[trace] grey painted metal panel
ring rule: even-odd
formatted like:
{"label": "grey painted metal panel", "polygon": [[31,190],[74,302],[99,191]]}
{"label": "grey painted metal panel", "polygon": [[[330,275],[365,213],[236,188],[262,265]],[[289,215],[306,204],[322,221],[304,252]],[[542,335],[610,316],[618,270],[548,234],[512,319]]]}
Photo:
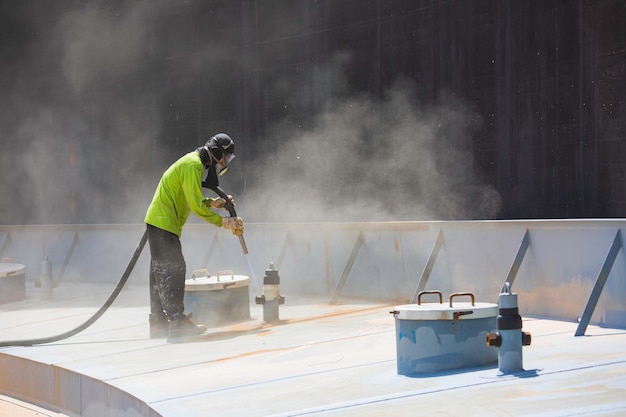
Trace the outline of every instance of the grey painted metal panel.
{"label": "grey painted metal panel", "polygon": [[[329,296],[341,278],[357,237],[362,232],[363,242],[341,291],[342,297],[371,297],[406,302],[410,301],[420,272],[424,270],[440,230],[446,236],[424,289],[448,292],[467,291],[474,293],[479,301],[495,301],[520,249],[520,242],[527,229],[530,242],[516,275],[514,290],[520,294],[522,313],[576,321],[582,314],[601,266],[612,243],[615,231],[625,229],[626,220],[591,220],[349,223],[299,224],[249,224],[246,229],[246,239],[250,253],[242,256],[237,240],[223,231],[217,231],[209,225],[189,224],[183,232],[182,242],[189,272],[202,267],[209,248],[213,248],[208,267],[210,271],[232,269],[237,274],[251,276],[251,291],[259,295],[261,278],[269,263],[280,258],[281,293]],[[66,268],[62,286],[75,282],[116,282],[122,274],[144,230],[144,225],[120,226],[0,226],[0,230],[12,235],[11,243],[5,250],[28,270],[27,284],[40,276],[44,250],[51,260],[54,278],[63,264]],[[615,259],[591,322],[611,326],[626,327],[626,268],[622,251]],[[149,253],[144,250],[130,278],[130,282],[143,284],[148,282]],[[65,262],[77,231],[80,238],[70,259]],[[214,233],[224,233],[217,241]],[[285,250],[285,240],[288,233],[290,238]],[[557,308],[553,300],[559,300]]]}

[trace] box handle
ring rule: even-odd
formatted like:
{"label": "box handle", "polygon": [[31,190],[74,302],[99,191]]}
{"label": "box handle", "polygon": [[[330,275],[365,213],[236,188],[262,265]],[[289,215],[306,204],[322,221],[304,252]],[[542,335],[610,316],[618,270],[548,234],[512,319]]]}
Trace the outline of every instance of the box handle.
{"label": "box handle", "polygon": [[[197,269],[199,270],[194,270],[192,273],[192,279],[195,280],[197,276],[210,278],[211,276],[208,270],[209,269]],[[204,275],[199,275],[200,273],[204,273]]]}
{"label": "box handle", "polygon": [[218,283],[220,280],[220,276],[223,274],[230,273],[231,277],[231,280],[234,281],[234,274],[233,270],[221,270],[223,271],[218,271],[217,275],[217,279]]}
{"label": "box handle", "polygon": [[419,292],[417,299],[417,304],[420,305],[421,305],[421,296],[424,294],[437,294],[439,298],[439,303],[442,304],[442,292],[440,291],[434,290],[432,291],[423,291]]}
{"label": "box handle", "polygon": [[471,305],[474,306],[475,304],[475,299],[473,293],[465,292],[461,292],[457,293],[454,293],[450,294],[449,299],[449,305],[451,309],[453,305],[453,299],[454,297],[463,296],[469,296],[471,299]]}

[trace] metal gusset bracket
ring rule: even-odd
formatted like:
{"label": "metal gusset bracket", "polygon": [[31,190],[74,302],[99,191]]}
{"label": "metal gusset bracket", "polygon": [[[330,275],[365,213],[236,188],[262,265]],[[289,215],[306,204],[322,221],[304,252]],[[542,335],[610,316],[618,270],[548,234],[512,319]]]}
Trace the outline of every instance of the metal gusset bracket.
{"label": "metal gusset bracket", "polygon": [[206,267],[208,267],[209,261],[212,255],[215,253],[217,245],[220,243],[220,233],[215,232],[214,236],[203,260],[200,265],[202,265]]}
{"label": "metal gusset bracket", "polygon": [[7,232],[3,243],[1,247],[0,248],[0,256],[3,255],[4,252],[8,246],[11,242],[11,232]]}
{"label": "metal gusset bracket", "polygon": [[286,254],[288,247],[294,243],[293,239],[291,235],[291,232],[288,231],[285,237],[285,239],[276,262],[275,263],[275,268],[278,270],[281,266]]}
{"label": "metal gusset bracket", "polygon": [[364,236],[362,231],[360,231],[347,263],[345,267],[341,277],[336,286],[331,297],[329,304],[336,304],[337,300],[341,293],[345,284],[350,273],[356,258],[361,247],[365,241]]}
{"label": "metal gusset bracket", "polygon": [[511,287],[512,287],[517,275],[520,268],[521,264],[530,245],[529,229],[527,227],[519,248],[506,279],[501,288],[504,288],[505,284],[508,282]]}
{"label": "metal gusset bracket", "polygon": [[600,297],[619,250],[622,246],[621,233],[619,228],[615,235],[612,245],[602,266],[593,289],[591,293],[575,334],[575,336],[583,336],[594,312],[598,301]]}
{"label": "metal gusset bracket", "polygon": [[79,235],[78,231],[76,231],[69,249],[66,255],[62,265],[59,273],[54,281],[55,286],[57,286],[62,282],[64,275],[66,269],[77,245],[79,241]]}
{"label": "metal gusset bracket", "polygon": [[435,243],[432,249],[428,260],[422,273],[416,289],[410,303],[415,303],[418,297],[418,294],[423,291],[430,277],[431,273],[444,240],[443,235],[443,230],[441,229],[439,233]]}

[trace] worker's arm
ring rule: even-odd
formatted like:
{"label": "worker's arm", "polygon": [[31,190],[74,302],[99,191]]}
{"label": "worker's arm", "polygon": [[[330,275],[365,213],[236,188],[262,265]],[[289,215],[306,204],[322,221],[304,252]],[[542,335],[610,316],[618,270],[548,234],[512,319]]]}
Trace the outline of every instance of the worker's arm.
{"label": "worker's arm", "polygon": [[214,212],[210,208],[210,203],[211,199],[205,198],[202,193],[202,189],[201,182],[204,171],[202,165],[189,165],[185,173],[184,173],[182,185],[184,194],[191,210],[195,215],[204,220],[219,227],[222,227],[222,216]]}

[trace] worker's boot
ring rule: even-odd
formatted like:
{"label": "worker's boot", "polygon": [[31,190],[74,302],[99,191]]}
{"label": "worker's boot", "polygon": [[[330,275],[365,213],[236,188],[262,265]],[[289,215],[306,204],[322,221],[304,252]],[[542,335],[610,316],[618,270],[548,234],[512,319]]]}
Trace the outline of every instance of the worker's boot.
{"label": "worker's boot", "polygon": [[150,339],[168,338],[169,323],[165,315],[151,314],[149,315]]}
{"label": "worker's boot", "polygon": [[207,330],[206,326],[202,325],[197,325],[193,323],[190,319],[191,315],[187,316],[183,314],[180,318],[174,319],[169,321],[169,327],[168,338],[171,339],[200,335]]}

